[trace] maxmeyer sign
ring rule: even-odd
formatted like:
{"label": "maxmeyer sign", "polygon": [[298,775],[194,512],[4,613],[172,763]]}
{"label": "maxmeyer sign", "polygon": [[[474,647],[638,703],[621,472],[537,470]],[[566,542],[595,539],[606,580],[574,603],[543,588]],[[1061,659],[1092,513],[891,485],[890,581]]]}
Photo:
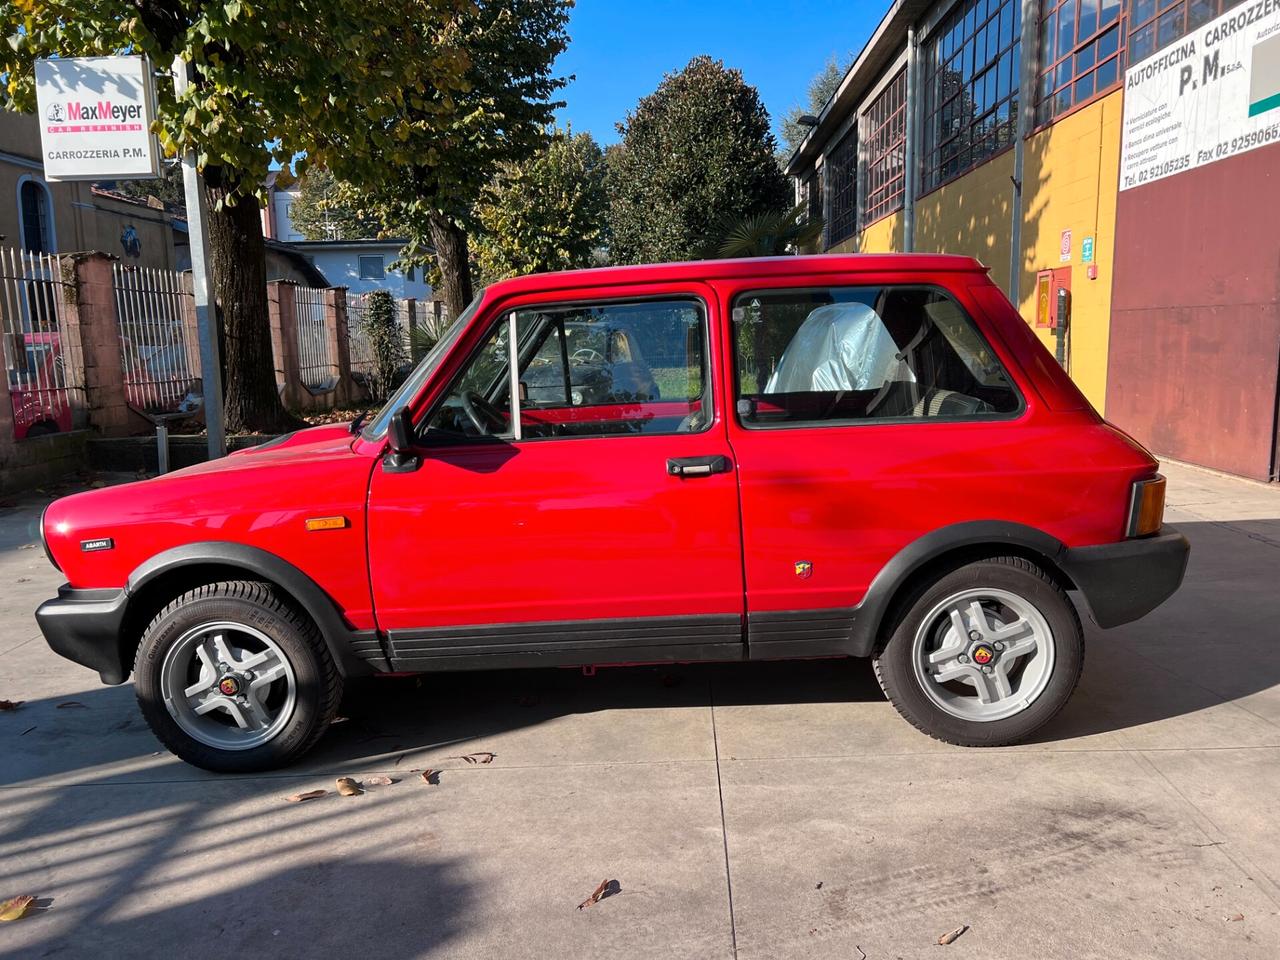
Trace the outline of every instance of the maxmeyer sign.
{"label": "maxmeyer sign", "polygon": [[149,127],[154,117],[154,99],[150,66],[143,57],[99,57],[38,60],[35,67],[45,177],[50,180],[78,180],[128,178],[151,178],[159,175],[159,149]]}
{"label": "maxmeyer sign", "polygon": [[1119,189],[1125,190],[1266,145],[1280,143],[1280,0],[1250,0],[1126,71]]}

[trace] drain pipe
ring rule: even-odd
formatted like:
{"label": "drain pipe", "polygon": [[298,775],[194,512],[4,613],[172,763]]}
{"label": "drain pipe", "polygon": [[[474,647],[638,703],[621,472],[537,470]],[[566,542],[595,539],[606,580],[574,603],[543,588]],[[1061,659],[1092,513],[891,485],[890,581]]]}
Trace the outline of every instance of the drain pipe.
{"label": "drain pipe", "polygon": [[1015,309],[1019,309],[1021,276],[1023,263],[1021,233],[1023,213],[1024,155],[1025,139],[1032,129],[1035,113],[1036,72],[1038,39],[1037,32],[1038,0],[1021,0],[1022,14],[1022,31],[1020,39],[1020,67],[1019,107],[1015,131],[1014,156],[1014,171],[1012,175],[1013,200],[1011,206],[1009,298]]}
{"label": "drain pipe", "polygon": [[907,30],[907,51],[905,103],[906,119],[904,162],[903,215],[903,252],[912,252],[914,248],[914,210],[916,179],[915,158],[920,112],[917,108],[917,37],[914,24],[909,24]]}

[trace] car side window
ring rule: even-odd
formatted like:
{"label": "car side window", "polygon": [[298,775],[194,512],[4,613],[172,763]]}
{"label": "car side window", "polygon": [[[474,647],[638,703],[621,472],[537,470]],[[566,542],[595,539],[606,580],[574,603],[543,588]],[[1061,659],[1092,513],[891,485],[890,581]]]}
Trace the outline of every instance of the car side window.
{"label": "car side window", "polygon": [[732,304],[739,419],[747,426],[795,423],[945,419],[977,419],[1008,416],[1021,410],[1022,400],[1006,370],[959,304],[946,291],[933,287],[897,286],[866,286],[830,288],[770,290],[739,295]]}
{"label": "car side window", "polygon": [[[451,441],[490,438],[530,440],[578,437],[699,432],[710,424],[706,311],[699,300],[679,299],[545,306],[517,310],[501,316],[429,420],[425,435],[428,440]],[[514,411],[511,404],[510,335],[515,330],[519,400]]]}

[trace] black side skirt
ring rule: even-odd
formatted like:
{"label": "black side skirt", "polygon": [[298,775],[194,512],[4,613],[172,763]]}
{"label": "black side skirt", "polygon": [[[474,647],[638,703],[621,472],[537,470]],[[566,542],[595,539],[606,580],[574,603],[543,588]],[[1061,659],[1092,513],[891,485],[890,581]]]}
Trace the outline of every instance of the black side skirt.
{"label": "black side skirt", "polygon": [[744,660],[745,654],[741,616],[717,615],[502,624],[397,630],[390,631],[387,637],[392,670],[410,671],[657,662]]}

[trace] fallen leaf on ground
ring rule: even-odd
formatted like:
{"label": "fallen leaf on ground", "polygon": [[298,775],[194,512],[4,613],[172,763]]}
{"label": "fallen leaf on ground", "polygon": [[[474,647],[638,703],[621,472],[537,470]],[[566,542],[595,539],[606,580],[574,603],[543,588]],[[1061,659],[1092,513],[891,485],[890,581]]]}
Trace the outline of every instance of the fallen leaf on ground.
{"label": "fallen leaf on ground", "polygon": [[292,795],[285,799],[289,802],[298,803],[318,798],[326,795],[327,791],[322,789],[318,789]]}
{"label": "fallen leaf on ground", "polygon": [[361,786],[387,786],[396,783],[394,779],[384,776],[372,776],[361,781]]}
{"label": "fallen leaf on ground", "polygon": [[16,921],[26,916],[31,907],[35,902],[35,897],[31,895],[21,895],[4,901],[0,903],[0,922]]}
{"label": "fallen leaf on ground", "polygon": [[950,945],[970,928],[966,925],[962,924],[949,932],[940,936],[936,942],[940,945]]}
{"label": "fallen leaf on ground", "polygon": [[57,705],[57,709],[74,708],[86,708],[82,702],[71,700],[69,701],[65,701]]}
{"label": "fallen leaf on ground", "polygon": [[33,543],[22,545],[18,549],[27,550],[32,550],[37,548],[37,544]]}
{"label": "fallen leaf on ground", "polygon": [[455,757],[451,757],[448,759],[460,759],[470,764],[486,764],[490,763],[496,758],[496,754],[491,752],[483,751]]}
{"label": "fallen leaf on ground", "polygon": [[1243,921],[1245,918],[1243,914],[1238,913],[1230,916],[1224,917],[1224,922],[1236,922]]}
{"label": "fallen leaf on ground", "polygon": [[422,772],[420,776],[422,781],[429,785],[439,785],[439,772],[432,769],[427,769]]}
{"label": "fallen leaf on ground", "polygon": [[336,780],[336,785],[338,793],[343,796],[355,796],[364,793],[359,783],[353,779],[348,777],[341,777]]}
{"label": "fallen leaf on ground", "polygon": [[20,584],[22,583],[26,583],[30,582],[31,578],[27,577],[18,577],[15,582]]}
{"label": "fallen leaf on ground", "polygon": [[816,885],[815,889],[820,890],[823,886],[823,882],[819,881]]}
{"label": "fallen leaf on ground", "polygon": [[15,710],[21,706],[26,701],[20,701],[0,700],[0,712],[10,711]]}
{"label": "fallen leaf on ground", "polygon": [[606,898],[620,892],[620,885],[617,880],[606,880],[602,881],[593,893],[588,898],[578,905],[577,909],[581,910]]}

